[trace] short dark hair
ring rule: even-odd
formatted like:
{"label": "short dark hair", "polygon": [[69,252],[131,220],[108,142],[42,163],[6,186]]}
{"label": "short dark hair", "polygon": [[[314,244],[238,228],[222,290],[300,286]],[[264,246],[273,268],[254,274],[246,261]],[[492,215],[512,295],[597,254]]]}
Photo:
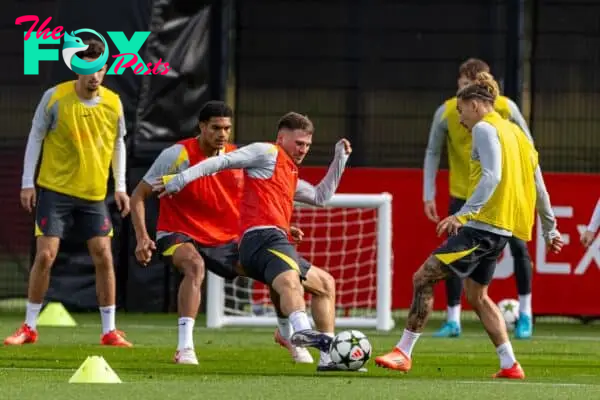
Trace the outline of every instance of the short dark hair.
{"label": "short dark hair", "polygon": [[75,53],[81,58],[87,58],[96,59],[100,57],[105,50],[105,47],[103,43],[95,39],[88,39],[83,41],[84,44],[88,45],[87,49],[81,52]]}
{"label": "short dark hair", "polygon": [[277,130],[285,129],[292,130],[298,130],[298,129],[306,131],[312,134],[314,131],[314,127],[312,121],[308,117],[295,112],[290,112],[286,114],[279,120]]}
{"label": "short dark hair", "polygon": [[200,111],[198,116],[199,122],[208,122],[211,118],[216,117],[224,117],[233,118],[233,111],[231,107],[224,102],[220,101],[209,101],[204,104]]}
{"label": "short dark hair", "polygon": [[469,58],[460,65],[459,70],[459,77],[464,76],[470,80],[476,80],[478,74],[482,72],[490,73],[490,68],[488,64],[481,59],[473,58]]}

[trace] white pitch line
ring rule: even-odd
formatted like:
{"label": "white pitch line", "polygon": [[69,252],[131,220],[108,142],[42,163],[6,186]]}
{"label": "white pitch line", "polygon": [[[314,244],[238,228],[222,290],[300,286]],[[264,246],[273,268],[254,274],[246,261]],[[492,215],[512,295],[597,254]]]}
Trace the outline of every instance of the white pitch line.
{"label": "white pitch line", "polygon": [[[562,340],[583,341],[600,341],[600,337],[594,336],[582,336],[560,335],[533,335],[531,340],[535,340],[539,339],[544,340]],[[476,334],[464,334],[460,337],[471,338],[487,338],[487,335],[483,334],[480,335]]]}
{"label": "white pitch line", "polygon": [[[452,382],[460,384],[466,384],[471,385],[475,384],[479,385],[483,384],[494,385],[524,385],[533,386],[556,387],[591,387],[600,388],[600,385],[595,384],[581,383],[569,383],[547,382],[533,382],[510,380],[479,381],[474,380],[472,381],[466,380],[452,381],[450,380],[446,382]],[[424,380],[422,381],[433,382],[430,380]]]}
{"label": "white pitch line", "polygon": [[[479,385],[520,385],[533,386],[556,387],[569,387],[592,388],[600,388],[600,385],[584,383],[569,383],[547,382],[532,382],[522,381],[500,380],[491,381],[477,380],[447,380],[425,379],[417,379],[415,380],[407,380],[404,382],[408,384],[415,383],[426,382],[430,384],[434,383],[439,384]],[[66,372],[74,372],[76,369],[62,368],[47,368],[25,367],[0,367],[0,371],[24,371],[47,372],[53,372],[57,371]],[[145,383],[143,382],[137,381],[135,382],[124,382],[127,383]],[[385,377],[381,377],[380,378],[385,379]]]}
{"label": "white pitch line", "polygon": [[50,368],[30,367],[0,367],[0,370],[5,371],[14,371],[12,370],[21,371],[38,371],[36,372],[43,371],[48,372],[61,371],[74,372],[75,370],[76,369],[64,368]]}

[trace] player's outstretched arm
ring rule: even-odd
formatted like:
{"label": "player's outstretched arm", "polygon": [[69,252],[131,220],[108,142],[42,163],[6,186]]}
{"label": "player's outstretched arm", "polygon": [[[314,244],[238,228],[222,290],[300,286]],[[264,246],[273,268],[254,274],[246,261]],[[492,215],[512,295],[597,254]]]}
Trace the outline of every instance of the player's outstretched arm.
{"label": "player's outstretched arm", "polygon": [[435,183],[440,161],[443,145],[447,132],[447,123],[444,119],[445,107],[445,103],[438,108],[434,114],[433,120],[430,129],[427,147],[425,152],[424,165],[423,194],[423,200],[425,204],[425,211],[427,218],[436,223],[439,219],[436,208],[435,200],[436,192]]}
{"label": "player's outstretched arm", "polygon": [[438,236],[447,231],[453,235],[459,227],[479,212],[492,196],[502,177],[502,155],[501,146],[495,128],[491,125],[485,122],[480,122],[473,127],[473,142],[472,157],[480,162],[482,171],[480,179],[471,195],[463,206],[456,214],[445,219],[438,224],[437,230]]}
{"label": "player's outstretched arm", "polygon": [[510,114],[509,119],[511,121],[520,127],[530,141],[533,143],[533,138],[531,134],[528,126],[521,112],[516,104],[512,100],[508,99],[508,106]]}
{"label": "player's outstretched arm", "polygon": [[123,112],[121,104],[121,111],[118,123],[118,132],[114,147],[112,161],[112,170],[115,183],[115,200],[122,217],[124,217],[128,215],[130,211],[130,200],[127,194],[126,181],[126,158],[127,158],[125,141],[124,138],[126,134],[126,126]]}
{"label": "player's outstretched arm", "polygon": [[20,196],[21,204],[25,210],[31,213],[36,203],[34,177],[41,152],[43,141],[51,125],[53,117],[52,112],[49,108],[49,103],[54,92],[54,88],[45,91],[37,107],[34,115],[30,132],[28,138],[25,152],[24,161],[21,192]]}
{"label": "player's outstretched arm", "polygon": [[322,207],[333,195],[336,191],[342,176],[346,164],[352,150],[349,140],[342,139],[336,143],[334,158],[324,178],[315,186],[303,180],[299,180],[296,190],[295,196],[295,200],[303,203]]}
{"label": "player's outstretched arm", "polygon": [[555,252],[559,252],[562,247],[562,241],[561,236],[557,228],[557,223],[550,201],[549,195],[546,188],[541,169],[538,165],[535,172],[536,200],[536,209],[541,221],[543,236],[548,246]]}
{"label": "player's outstretched arm", "polygon": [[228,169],[243,169],[260,167],[266,159],[269,154],[273,153],[276,149],[274,145],[267,143],[253,143],[232,152],[219,156],[209,158],[200,162],[180,173],[173,176],[169,176],[163,177],[162,182],[156,182],[153,189],[161,195],[176,193],[180,191],[188,184],[193,181],[202,177],[211,175],[220,171]]}
{"label": "player's outstretched arm", "polygon": [[592,243],[595,237],[596,233],[600,227],[600,198],[597,203],[593,213],[586,230],[582,233],[581,237],[581,241],[584,246],[587,247]]}

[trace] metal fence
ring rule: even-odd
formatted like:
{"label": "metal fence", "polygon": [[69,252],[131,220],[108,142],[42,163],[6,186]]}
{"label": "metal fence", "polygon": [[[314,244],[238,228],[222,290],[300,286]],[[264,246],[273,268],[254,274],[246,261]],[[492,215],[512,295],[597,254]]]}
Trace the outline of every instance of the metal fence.
{"label": "metal fence", "polygon": [[316,145],[307,163],[322,164],[328,161],[332,143],[340,136],[350,137],[356,145],[352,161],[357,165],[421,168],[431,118],[436,107],[455,93],[458,65],[470,56],[486,60],[501,83],[516,89],[506,93],[522,104],[525,116],[529,117],[545,170],[600,172],[599,139],[596,130],[600,69],[599,3],[590,1],[510,0],[436,0],[402,1],[382,0],[346,2],[334,1],[257,0],[237,3],[236,80],[237,137],[242,142],[271,139],[276,118],[291,109],[311,115],[317,126]]}
{"label": "metal fence", "polygon": [[[236,2],[233,62],[237,141],[243,143],[274,138],[276,119],[289,110],[295,110],[309,115],[316,123],[315,147],[308,159],[308,164],[324,164],[329,162],[334,142],[343,135],[354,141],[353,165],[414,168],[421,167],[431,119],[436,107],[455,93],[457,67],[467,57],[479,57],[487,61],[500,81],[522,87],[523,113],[529,118],[545,171],[600,172],[600,141],[597,111],[600,104],[600,4],[596,1],[564,0],[415,0],[399,2],[392,0],[263,0],[241,1]],[[40,76],[23,76],[22,30],[14,25],[15,16],[30,14],[44,16],[55,15],[56,1],[31,0],[26,2],[8,1],[3,4],[1,57],[4,61],[0,84],[0,184],[4,189],[0,195],[0,298],[25,296],[33,219],[20,208],[18,199],[23,153],[34,109],[45,87],[48,63],[42,63]],[[522,18],[525,30],[518,25]]]}
{"label": "metal fence", "polygon": [[600,118],[597,113],[600,106],[600,3],[596,1],[544,0],[537,0],[533,3],[532,14],[531,57],[531,124],[535,133],[536,144],[539,148],[542,166],[547,170],[570,172],[600,172]]}
{"label": "metal fence", "polygon": [[24,150],[34,110],[45,88],[46,79],[50,71],[48,63],[41,63],[39,75],[24,76],[23,37],[23,29],[16,28],[15,19],[22,15],[54,15],[56,8],[56,1],[45,1],[40,0],[26,2],[8,1],[3,3],[0,26],[3,43],[0,49],[0,57],[3,61],[0,79],[0,185],[3,189],[0,193],[0,251],[0,298],[25,296],[29,265],[29,254],[32,237],[33,218],[20,207],[19,194]]}
{"label": "metal fence", "polygon": [[332,143],[341,136],[347,136],[356,144],[352,160],[357,165],[396,167],[421,167],[431,119],[437,106],[456,92],[457,69],[461,61],[469,57],[479,57],[487,60],[498,77],[504,76],[506,32],[506,1],[427,0],[398,2],[381,0],[342,2],[333,0],[317,1],[284,1],[258,0],[251,2],[239,2],[237,26],[237,94],[236,99],[238,138],[244,142],[271,138],[277,117],[291,109],[308,114],[316,123],[317,133],[313,153],[308,162],[325,164],[330,156]]}

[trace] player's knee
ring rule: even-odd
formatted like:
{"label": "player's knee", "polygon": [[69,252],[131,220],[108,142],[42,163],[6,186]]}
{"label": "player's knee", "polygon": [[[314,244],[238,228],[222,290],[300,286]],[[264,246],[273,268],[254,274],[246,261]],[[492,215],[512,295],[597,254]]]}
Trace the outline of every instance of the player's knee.
{"label": "player's knee", "polygon": [[314,296],[335,299],[335,280],[331,274],[324,270],[313,266],[308,272],[306,278],[307,278],[304,285],[306,291],[310,293]]}
{"label": "player's knee", "polygon": [[42,248],[37,251],[35,259],[36,264],[40,267],[46,269],[50,269],[53,264],[56,258],[57,253],[55,250],[48,248]]}
{"label": "player's knee", "polygon": [[324,297],[335,298],[335,281],[332,275],[325,271],[324,270],[321,279],[323,287],[323,292],[322,294]]}
{"label": "player's knee", "polygon": [[110,239],[106,240],[98,240],[93,242],[89,247],[90,254],[95,263],[96,267],[108,267],[112,268],[112,254],[111,243]]}
{"label": "player's knee", "polygon": [[429,270],[434,267],[431,264],[430,260],[427,260],[413,275],[413,285],[415,289],[420,288],[432,284],[431,278],[427,272]]}
{"label": "player's knee", "polygon": [[183,274],[183,275],[199,285],[203,282],[205,275],[205,266],[204,261],[199,254],[195,253],[196,254],[191,254],[187,257],[181,260],[179,264],[179,268]]}
{"label": "player's knee", "polygon": [[412,279],[413,287],[415,287],[415,288],[422,285],[423,281],[423,277],[419,270],[413,274]]}
{"label": "player's knee", "polygon": [[472,287],[466,289],[466,296],[469,303],[476,310],[481,309],[485,302],[487,294],[482,290],[478,290]]}
{"label": "player's knee", "polygon": [[280,274],[273,280],[272,285],[273,289],[282,297],[288,293],[302,293],[302,286],[298,274],[294,271],[290,270]]}
{"label": "player's knee", "polygon": [[448,279],[451,275],[449,268],[440,261],[434,256],[430,256],[413,276],[413,285],[415,289],[431,288],[438,282],[445,279]]}

